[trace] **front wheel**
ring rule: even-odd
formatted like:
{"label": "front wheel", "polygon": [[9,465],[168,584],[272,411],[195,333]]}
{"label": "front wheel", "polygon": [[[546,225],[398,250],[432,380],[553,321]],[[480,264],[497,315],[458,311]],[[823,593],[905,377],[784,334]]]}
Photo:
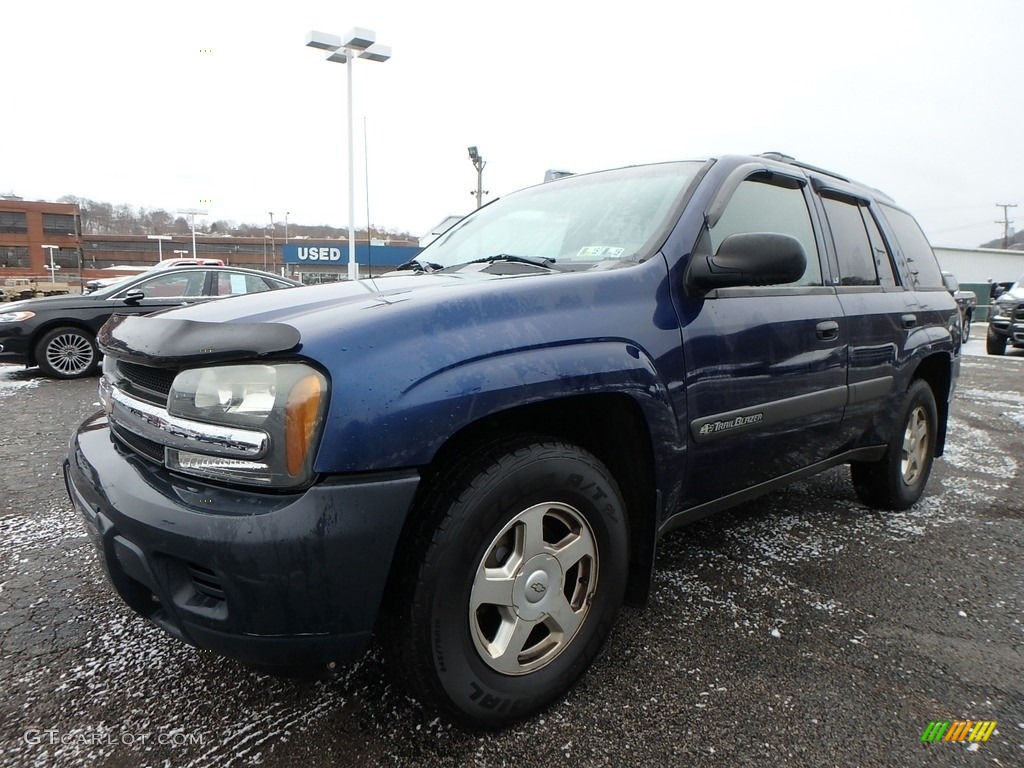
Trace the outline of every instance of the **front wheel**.
{"label": "front wheel", "polygon": [[51,378],[65,379],[80,378],[91,374],[98,369],[99,354],[93,336],[88,332],[76,327],[60,327],[47,332],[38,342],[35,353],[36,361],[41,371]]}
{"label": "front wheel", "polygon": [[900,411],[899,428],[895,430],[884,455],[875,462],[852,462],[851,475],[856,494],[865,504],[877,508],[897,510],[907,509],[921,497],[931,471],[936,446],[938,418],[934,395],[927,382],[919,379],[914,381],[905,395]]}
{"label": "front wheel", "polygon": [[967,343],[970,337],[971,330],[972,314],[967,313],[963,321],[961,339],[962,344]]}
{"label": "front wheel", "polygon": [[990,328],[986,338],[986,350],[988,354],[995,355],[1003,355],[1006,349],[1008,340],[1006,336],[993,332]]}
{"label": "front wheel", "polygon": [[392,666],[420,700],[446,711],[463,724],[479,728],[501,728],[543,708],[566,692],[599,653],[622,604],[628,569],[628,534],[625,505],[615,480],[601,462],[578,446],[540,438],[525,438],[482,450],[468,466],[440,473],[416,510],[422,519],[397,563],[402,570],[391,592],[384,641]]}

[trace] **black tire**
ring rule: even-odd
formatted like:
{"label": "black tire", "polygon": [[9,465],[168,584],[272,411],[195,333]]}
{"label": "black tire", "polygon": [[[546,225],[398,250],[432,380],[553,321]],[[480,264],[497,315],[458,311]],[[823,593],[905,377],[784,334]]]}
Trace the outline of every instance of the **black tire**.
{"label": "black tire", "polygon": [[928,480],[934,459],[938,424],[937,412],[934,394],[927,382],[919,379],[913,382],[905,395],[900,411],[899,428],[894,431],[883,458],[873,462],[852,462],[851,477],[858,497],[869,506],[882,509],[897,510],[907,509],[921,497]]}
{"label": "black tire", "polygon": [[522,437],[466,453],[466,464],[449,467],[432,481],[416,509],[417,523],[395,561],[397,568],[389,592],[382,638],[392,672],[426,705],[446,711],[456,721],[473,728],[499,729],[533,714],[563,695],[588,667],[603,646],[621,606],[628,573],[628,528],[624,502],[613,476],[594,456],[574,445],[538,437]]}
{"label": "black tire", "polygon": [[1008,339],[1000,334],[996,333],[989,329],[986,339],[986,350],[988,354],[995,355],[1004,355],[1006,350]]}
{"label": "black tire", "polygon": [[963,321],[961,339],[962,344],[967,342],[970,338],[971,330],[972,314],[967,313]]}
{"label": "black tire", "polygon": [[84,377],[92,374],[97,370],[100,356],[93,336],[88,332],[76,327],[67,326],[51,330],[42,336],[36,345],[35,352],[36,362],[42,372],[51,378],[64,379],[72,379]]}

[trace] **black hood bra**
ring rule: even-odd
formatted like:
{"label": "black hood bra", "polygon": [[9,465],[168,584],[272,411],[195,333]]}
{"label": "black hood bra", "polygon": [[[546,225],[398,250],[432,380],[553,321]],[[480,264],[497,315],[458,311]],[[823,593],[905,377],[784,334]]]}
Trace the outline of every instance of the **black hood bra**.
{"label": "black hood bra", "polygon": [[281,323],[253,323],[205,322],[159,317],[114,315],[101,329],[97,338],[100,349],[106,354],[141,364],[159,367],[176,367],[199,361],[224,361],[246,359],[293,350],[299,346],[301,333],[293,326]]}

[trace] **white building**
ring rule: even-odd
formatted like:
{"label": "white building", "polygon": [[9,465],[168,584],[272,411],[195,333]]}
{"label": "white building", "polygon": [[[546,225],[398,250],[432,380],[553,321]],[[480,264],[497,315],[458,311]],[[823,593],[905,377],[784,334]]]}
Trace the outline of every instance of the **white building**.
{"label": "white building", "polygon": [[[961,284],[986,284],[990,282],[1016,281],[1024,272],[1024,251],[1020,251],[984,248],[955,248],[933,247],[934,251],[942,270],[953,273]],[[984,297],[979,296],[979,302]]]}

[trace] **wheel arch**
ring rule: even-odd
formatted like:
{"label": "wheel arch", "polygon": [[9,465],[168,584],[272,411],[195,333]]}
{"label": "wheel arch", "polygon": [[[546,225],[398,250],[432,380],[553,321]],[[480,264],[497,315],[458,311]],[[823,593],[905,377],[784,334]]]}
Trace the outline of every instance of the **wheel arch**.
{"label": "wheel arch", "polygon": [[934,396],[938,418],[935,453],[937,457],[943,455],[946,438],[950,396],[953,383],[953,363],[946,353],[934,353],[921,360],[911,378],[911,384],[918,379],[924,380],[930,387]]}
{"label": "wheel arch", "polygon": [[[658,495],[656,485],[655,460],[650,427],[640,405],[629,395],[618,393],[571,396],[518,406],[486,416],[467,425],[449,437],[437,452],[430,464],[420,470],[423,478],[417,499],[426,493],[434,480],[461,455],[478,449],[483,444],[522,435],[535,435],[563,440],[577,445],[591,453],[607,466],[618,483],[626,504],[630,539],[630,559],[626,598],[630,604],[642,604],[649,595],[656,537]],[[415,528],[414,521],[407,520],[403,540]]]}

